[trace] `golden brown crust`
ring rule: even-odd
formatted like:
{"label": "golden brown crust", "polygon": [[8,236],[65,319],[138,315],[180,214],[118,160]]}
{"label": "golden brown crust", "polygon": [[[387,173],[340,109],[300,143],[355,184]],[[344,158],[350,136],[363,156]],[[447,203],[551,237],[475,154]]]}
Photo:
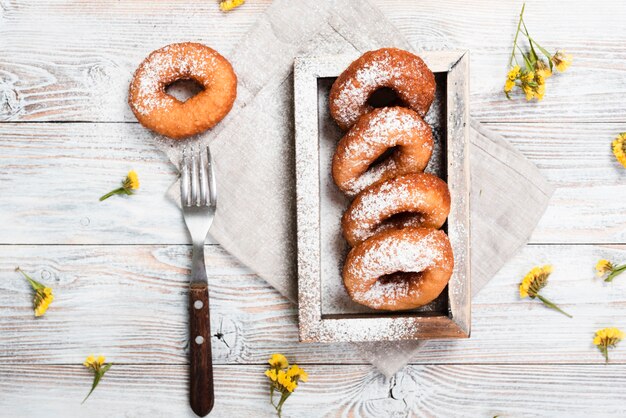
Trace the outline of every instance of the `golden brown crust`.
{"label": "golden brown crust", "polygon": [[[433,142],[432,129],[417,113],[409,109],[400,107],[388,107],[376,109],[369,113],[362,116],[340,141],[333,158],[332,169],[333,178],[337,186],[349,196],[353,196],[372,184],[392,178],[396,176],[414,172],[422,172],[426,167],[432,154]],[[394,152],[385,160],[371,167],[373,163],[389,149],[395,147]]]}
{"label": "golden brown crust", "polygon": [[453,272],[454,264],[452,249],[447,236],[443,231],[429,228],[409,227],[401,229],[395,229],[381,232],[371,237],[350,251],[344,264],[343,277],[344,284],[351,298],[356,302],[374,309],[391,310],[413,309],[429,303],[439,296],[447,284]]}
{"label": "golden brown crust", "polygon": [[[129,104],[139,122],[147,128],[171,138],[180,139],[200,133],[212,127],[224,118],[231,109],[236,98],[237,78],[230,63],[216,51],[202,44],[186,42],[166,46],[151,53],[136,70],[129,91]],[[166,93],[165,89],[169,84],[182,79],[193,79],[205,89],[183,103]]]}
{"label": "golden brown crust", "polygon": [[332,86],[329,99],[329,104],[331,116],[342,129],[347,130],[357,121],[359,117],[371,111],[372,107],[368,104],[368,100],[372,93],[383,87],[394,90],[402,102],[415,111],[422,117],[426,114],[434,98],[436,85],[434,75],[420,57],[407,51],[394,48],[385,48],[367,52],[351,64],[337,79]]}
{"label": "golden brown crust", "polygon": [[392,228],[400,228],[408,226],[418,226],[438,229],[444,224],[449,213],[451,201],[449,190],[445,182],[432,174],[422,173],[415,173],[397,177],[374,185],[360,193],[353,201],[343,216],[341,223],[344,237],[351,246],[355,246],[380,231]]}

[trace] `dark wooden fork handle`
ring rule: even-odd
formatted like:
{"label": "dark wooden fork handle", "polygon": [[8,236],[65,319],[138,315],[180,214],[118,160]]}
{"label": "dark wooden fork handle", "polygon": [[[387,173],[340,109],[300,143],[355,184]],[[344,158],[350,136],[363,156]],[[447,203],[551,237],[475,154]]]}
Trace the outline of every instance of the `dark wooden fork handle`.
{"label": "dark wooden fork handle", "polygon": [[209,308],[208,286],[204,283],[191,283],[189,295],[190,351],[190,405],[195,414],[201,417],[207,416],[214,406],[214,391]]}

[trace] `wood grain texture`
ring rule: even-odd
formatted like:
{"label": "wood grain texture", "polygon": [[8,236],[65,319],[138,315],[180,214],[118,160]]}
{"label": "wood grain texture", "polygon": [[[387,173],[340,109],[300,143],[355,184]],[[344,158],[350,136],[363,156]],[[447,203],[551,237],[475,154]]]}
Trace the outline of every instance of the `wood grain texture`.
{"label": "wood grain texture", "polygon": [[[0,123],[0,194],[13,197],[0,200],[0,243],[9,244],[183,244],[189,242],[180,212],[163,194],[176,178],[176,171],[151,143],[151,134],[136,124],[104,124]],[[616,133],[626,130],[625,125],[584,123],[570,124],[532,124],[502,123],[488,126],[503,135],[526,156],[539,166],[542,173],[558,187],[547,211],[531,238],[531,243],[626,243],[626,219],[623,215],[626,190],[623,169],[612,155],[610,144]],[[98,203],[98,197],[118,185],[125,173],[132,168],[138,171],[142,186],[135,196],[111,199]]]}
{"label": "wood grain texture", "polygon": [[[186,364],[188,347],[187,299],[190,258],[190,246],[1,246],[0,251],[0,356],[1,364],[79,364],[88,353],[104,353],[114,362],[137,364],[154,363]],[[594,278],[593,266],[600,257],[626,263],[626,246],[531,245],[516,257],[473,299],[472,339],[460,341],[433,341],[424,346],[412,363],[498,363],[542,364],[583,362],[601,365],[603,358],[591,342],[594,332],[601,327],[616,326],[626,330],[626,274],[609,285]],[[217,246],[206,246],[206,256],[211,294],[211,325],[214,364],[264,364],[273,352],[282,352],[299,363],[364,363],[353,346],[346,344],[298,344],[297,309],[265,282],[237,264],[235,260]],[[533,264],[554,264],[554,272],[544,294],[575,317],[571,319],[544,307],[537,301],[519,300],[517,284]],[[33,319],[29,286],[14,269],[16,265],[53,287],[56,298],[44,318]],[[612,363],[626,363],[626,345],[611,352]]]}
{"label": "wood grain texture", "polygon": [[[175,4],[162,3],[153,7],[141,2],[99,1],[96,6],[91,1],[55,2],[5,1],[0,20],[0,72],[0,119],[19,121],[135,121],[127,106],[123,106],[132,72],[149,52],[168,43],[191,40],[206,43],[228,56],[239,40],[269,4],[269,0],[249,2],[239,10],[228,14],[220,13],[214,2],[191,1]],[[609,0],[590,3],[561,0],[547,3],[539,0],[528,1],[526,19],[532,34],[550,49],[565,48],[575,56],[575,64],[567,74],[551,79],[544,103],[512,106],[501,92],[520,3],[484,0],[479,3],[435,0],[421,1],[417,7],[415,3],[399,0],[380,0],[375,2],[414,45],[421,49],[471,49],[471,113],[481,121],[625,121],[626,105],[623,100],[626,89],[624,74],[626,70],[626,28],[621,24],[626,17],[626,9]]]}
{"label": "wood grain texture", "polygon": [[[415,417],[510,417],[561,416],[576,417],[623,416],[626,412],[626,392],[622,389],[626,383],[626,365],[595,366],[591,365],[546,365],[538,368],[521,365],[429,365],[409,366],[389,381],[367,366],[331,366],[313,365],[306,367],[310,377],[309,382],[302,384],[285,404],[283,417]],[[0,410],[7,416],[38,416],[55,417],[82,416],[98,418],[115,416],[194,417],[187,405],[186,367],[181,365],[114,365],[85,405],[79,403],[90,385],[90,374],[81,366],[35,366],[22,364],[0,367]],[[269,391],[263,365],[223,365],[215,369],[217,400],[211,417],[233,417],[252,418],[277,416],[268,401]],[[34,393],[38,402],[30,402]],[[150,403],[137,401],[150,398]]]}
{"label": "wood grain texture", "polygon": [[215,401],[213,367],[212,356],[208,285],[204,283],[190,283],[188,300],[189,306],[189,364],[189,397],[192,410],[200,417],[204,417],[212,410]]}

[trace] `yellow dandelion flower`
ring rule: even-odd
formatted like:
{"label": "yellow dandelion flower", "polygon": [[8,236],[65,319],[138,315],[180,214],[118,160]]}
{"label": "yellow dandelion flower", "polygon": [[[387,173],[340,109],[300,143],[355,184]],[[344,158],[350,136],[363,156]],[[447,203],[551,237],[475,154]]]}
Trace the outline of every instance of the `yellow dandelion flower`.
{"label": "yellow dandelion flower", "polygon": [[126,178],[124,182],[125,187],[126,187],[130,189],[135,190],[139,189],[140,185],[137,173],[133,170],[129,171]]}
{"label": "yellow dandelion flower", "polygon": [[508,93],[508,92],[512,91],[512,90],[515,86],[515,82],[508,79],[505,82],[504,91]]}
{"label": "yellow dandelion flower", "polygon": [[519,290],[520,298],[530,297],[532,299],[538,298],[542,303],[548,307],[558,311],[571,318],[572,316],[563,311],[555,304],[538,293],[548,284],[548,278],[552,272],[552,266],[548,265],[540,266],[536,266],[528,272],[519,285]]}
{"label": "yellow dandelion flower", "polygon": [[597,331],[594,336],[593,344],[597,346],[600,351],[601,351],[605,358],[605,362],[609,362],[608,353],[608,348],[614,348],[624,337],[624,333],[617,328],[605,328]]}
{"label": "yellow dandelion flower", "polygon": [[601,278],[605,276],[604,282],[610,282],[616,277],[625,271],[626,271],[626,264],[620,265],[616,265],[608,260],[604,259],[600,259],[596,265],[596,276]]}
{"label": "yellow dandelion flower", "polygon": [[21,273],[27,280],[31,286],[35,293],[33,300],[33,308],[36,318],[44,315],[49,307],[49,306],[54,299],[54,296],[51,288],[47,287],[41,283],[34,280],[22,270],[18,266],[15,270]]}
{"label": "yellow dandelion flower", "polygon": [[265,371],[265,375],[272,381],[275,382],[277,379],[277,374],[276,369],[269,369]]}
{"label": "yellow dandelion flower", "polygon": [[599,278],[612,271],[613,271],[613,264],[609,261],[605,259],[600,259],[596,265],[596,274]]}
{"label": "yellow dandelion flower", "polygon": [[94,379],[90,390],[87,395],[82,402],[84,403],[89,397],[95,389],[104,375],[110,368],[113,365],[110,363],[105,365],[105,357],[100,355],[101,356],[96,357],[93,355],[89,355],[83,363],[83,365],[94,373]]}
{"label": "yellow dandelion flower", "polygon": [[617,161],[621,163],[624,168],[626,168],[626,133],[620,133],[616,139],[612,143],[612,149]]}
{"label": "yellow dandelion flower", "polygon": [[222,11],[225,12],[232,10],[244,4],[246,0],[225,0],[220,2],[219,6]]}
{"label": "yellow dandelion flower", "polygon": [[118,188],[113,190],[106,194],[100,197],[100,201],[105,200],[114,195],[132,195],[134,190],[139,189],[140,185],[137,173],[133,170],[130,170],[127,175],[122,182],[122,186]]}
{"label": "yellow dandelion flower", "polygon": [[287,376],[299,380],[297,381],[307,382],[308,380],[308,374],[301,368],[298,365],[294,364],[289,368],[287,372]]}
{"label": "yellow dandelion flower", "polygon": [[570,66],[572,64],[573,58],[571,54],[566,54],[565,51],[557,51],[551,58],[553,63],[559,72],[563,72],[567,70]]}
{"label": "yellow dandelion flower", "polygon": [[539,59],[535,64],[535,72],[536,76],[542,80],[542,82],[545,82],[545,78],[546,79],[552,76],[552,72],[549,67],[543,60]]}
{"label": "yellow dandelion flower", "polygon": [[277,353],[272,355],[268,362],[269,362],[270,366],[279,369],[285,368],[289,366],[289,364],[285,356]]}

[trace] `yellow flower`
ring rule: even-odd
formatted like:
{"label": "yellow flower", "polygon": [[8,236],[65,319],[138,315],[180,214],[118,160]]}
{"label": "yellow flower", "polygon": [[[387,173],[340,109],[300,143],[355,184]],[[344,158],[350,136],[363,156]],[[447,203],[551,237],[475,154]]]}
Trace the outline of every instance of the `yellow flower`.
{"label": "yellow flower", "polygon": [[139,189],[140,185],[137,173],[133,170],[132,170],[130,171],[129,171],[126,178],[124,182],[124,186],[130,189],[135,190]]}
{"label": "yellow flower", "polygon": [[220,2],[220,9],[225,12],[229,11],[235,8],[240,6],[245,3],[245,0],[225,0]]}
{"label": "yellow flower", "polygon": [[608,349],[616,346],[618,342],[624,338],[624,333],[617,328],[604,328],[596,332],[593,340],[593,344],[597,346],[604,356],[607,364],[609,360],[608,355]]}
{"label": "yellow flower", "polygon": [[539,59],[535,64],[535,69],[536,79],[541,80],[541,84],[545,83],[545,79],[546,79],[552,76],[552,72],[549,67],[543,60]]}
{"label": "yellow flower", "polygon": [[625,271],[626,271],[626,264],[620,265],[616,265],[609,261],[604,259],[600,259],[596,265],[596,277],[602,277],[607,276],[604,280],[606,282],[610,282],[616,277]]}
{"label": "yellow flower", "polygon": [[278,372],[277,379],[277,383],[279,384],[290,393],[294,391],[297,387],[297,383],[290,377],[287,374],[284,370],[279,370]]}
{"label": "yellow flower", "polygon": [[612,143],[612,149],[615,156],[618,161],[626,168],[626,132],[624,133],[620,133],[616,139]]}
{"label": "yellow flower", "polygon": [[532,299],[538,298],[542,303],[548,307],[558,311],[571,318],[572,316],[563,311],[555,304],[538,293],[547,285],[548,278],[552,272],[552,266],[548,265],[540,267],[534,267],[523,279],[519,286],[519,294],[522,299],[528,297]]}
{"label": "yellow flower", "polygon": [[277,353],[272,355],[268,362],[269,362],[270,366],[275,367],[273,368],[280,369],[285,368],[289,366],[289,364],[285,356]]}
{"label": "yellow flower", "polygon": [[277,379],[277,373],[276,369],[269,369],[265,371],[265,374],[270,380],[275,382]]}
{"label": "yellow flower", "polygon": [[596,276],[601,277],[608,273],[610,273],[613,269],[613,264],[609,261],[605,259],[600,259],[596,265]]}
{"label": "yellow flower", "polygon": [[97,358],[92,355],[89,355],[83,364],[86,367],[95,371],[98,371],[104,365],[105,361],[105,357],[103,356],[98,356]]}
{"label": "yellow flower", "polygon": [[548,265],[541,267],[535,267],[523,278],[519,288],[521,298],[532,297],[530,298],[535,298],[540,290],[547,284],[547,280],[552,271],[552,266]]}
{"label": "yellow flower", "polygon": [[110,368],[113,365],[110,363],[105,365],[105,357],[100,355],[101,356],[96,357],[93,355],[89,355],[83,363],[83,365],[94,373],[94,379],[90,390],[87,395],[82,402],[84,403],[89,397],[98,385],[101,379],[104,375]]}
{"label": "yellow flower", "polygon": [[308,374],[301,368],[298,365],[294,364],[289,368],[286,375],[299,381],[306,382],[308,381]]}
{"label": "yellow flower", "polygon": [[505,84],[504,91],[508,93],[508,92],[512,91],[512,90],[515,86],[515,82],[508,79],[505,82]]}
{"label": "yellow flower", "polygon": [[570,66],[572,62],[573,58],[571,54],[566,54],[565,51],[558,51],[552,56],[551,60],[559,72],[563,72],[567,70]]}
{"label": "yellow flower", "polygon": [[99,200],[102,201],[112,196],[117,194],[121,195],[125,194],[128,195],[132,195],[134,190],[139,189],[140,185],[137,173],[133,170],[130,170],[122,183],[122,187],[117,188],[106,194],[102,196]]}
{"label": "yellow flower", "polygon": [[18,267],[15,270],[20,272],[28,281],[35,293],[33,300],[33,307],[36,318],[37,317],[43,316],[46,312],[49,306],[54,299],[52,289],[34,280],[28,275]]}

